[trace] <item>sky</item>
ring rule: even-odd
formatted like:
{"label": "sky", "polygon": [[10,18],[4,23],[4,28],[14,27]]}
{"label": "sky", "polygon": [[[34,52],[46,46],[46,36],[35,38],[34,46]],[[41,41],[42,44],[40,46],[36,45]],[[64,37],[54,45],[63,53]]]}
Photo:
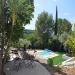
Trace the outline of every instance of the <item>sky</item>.
{"label": "sky", "polygon": [[34,0],[34,4],[35,8],[33,15],[34,13],[34,18],[31,18],[33,19],[29,22],[31,23],[27,25],[26,24],[25,29],[29,29],[34,30],[35,28],[35,24],[38,16],[41,12],[45,11],[49,13],[50,14],[52,14],[54,19],[55,19],[56,8],[56,4],[58,8],[58,18],[63,18],[61,19],[65,18],[73,24],[74,22],[75,24],[75,0]]}

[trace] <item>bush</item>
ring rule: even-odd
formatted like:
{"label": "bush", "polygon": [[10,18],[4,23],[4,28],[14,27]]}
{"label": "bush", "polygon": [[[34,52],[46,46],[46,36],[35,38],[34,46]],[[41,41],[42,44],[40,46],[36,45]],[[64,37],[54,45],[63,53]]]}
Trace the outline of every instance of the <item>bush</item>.
{"label": "bush", "polygon": [[48,65],[53,66],[53,60],[50,58],[49,57],[47,61]]}
{"label": "bush", "polygon": [[15,48],[18,48],[19,46],[17,42],[12,42],[12,46]]}
{"label": "bush", "polygon": [[60,50],[60,46],[61,44],[58,39],[53,39],[51,43],[51,49],[55,51],[56,51]]}
{"label": "bush", "polygon": [[63,44],[71,50],[67,51],[72,55],[70,56],[75,56],[75,37],[71,36],[69,36],[68,40]]}
{"label": "bush", "polygon": [[26,48],[28,48],[30,45],[31,47],[31,42],[29,40],[25,39],[19,39],[18,43],[19,45],[19,47],[23,48],[25,44]]}

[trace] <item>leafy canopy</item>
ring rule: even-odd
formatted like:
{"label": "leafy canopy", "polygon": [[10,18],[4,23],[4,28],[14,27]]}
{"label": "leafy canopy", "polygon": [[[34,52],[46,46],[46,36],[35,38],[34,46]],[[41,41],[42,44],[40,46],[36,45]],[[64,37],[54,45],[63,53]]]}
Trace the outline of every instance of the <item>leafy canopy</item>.
{"label": "leafy canopy", "polygon": [[46,12],[45,11],[43,12],[39,15],[37,20],[36,23],[36,31],[38,36],[40,40],[41,43],[41,40],[44,45],[42,46],[47,47],[48,47],[48,41],[50,36],[53,32],[53,25],[54,23],[52,15],[50,15]]}
{"label": "leafy canopy", "polygon": [[67,19],[63,19],[59,18],[58,21],[58,33],[59,35],[65,32],[69,33],[71,30],[72,25],[71,24]]}
{"label": "leafy canopy", "polygon": [[[10,11],[10,15],[9,19],[10,17],[13,21],[14,23],[16,18],[16,22],[20,23],[21,24],[25,24],[25,25],[31,22],[29,21],[32,19],[33,15],[34,7],[33,0],[32,1],[30,0],[8,0],[8,6]],[[30,2],[29,3],[29,1],[30,1]]]}
{"label": "leafy canopy", "polygon": [[65,43],[65,47],[66,45],[70,50],[72,56],[75,56],[75,37],[71,36],[69,36],[69,37]]}

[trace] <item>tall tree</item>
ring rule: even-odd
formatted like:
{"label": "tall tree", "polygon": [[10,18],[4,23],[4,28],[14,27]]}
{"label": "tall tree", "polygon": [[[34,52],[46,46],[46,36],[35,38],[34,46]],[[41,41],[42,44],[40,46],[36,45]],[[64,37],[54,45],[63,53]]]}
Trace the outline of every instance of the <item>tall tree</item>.
{"label": "tall tree", "polygon": [[66,19],[63,19],[59,18],[58,21],[58,31],[59,37],[62,33],[67,32],[65,33],[70,33],[71,31],[72,24]]}
{"label": "tall tree", "polygon": [[23,25],[25,25],[31,22],[29,21],[31,20],[33,16],[34,6],[33,2],[32,1],[34,0],[30,1],[32,0],[8,0],[8,5],[9,11],[8,18],[7,18],[9,22],[10,23],[7,23],[6,29],[7,43],[7,49],[5,51],[5,60],[6,62],[6,57],[8,57],[8,52],[12,42],[16,43],[17,41],[18,43],[19,38],[21,38],[23,34],[23,29],[24,31]]}
{"label": "tall tree", "polygon": [[58,10],[56,5],[56,17],[54,30],[54,34],[57,35],[58,31]]}
{"label": "tall tree", "polygon": [[45,11],[43,12],[39,15],[37,20],[36,23],[36,31],[39,38],[40,42],[42,42],[43,46],[43,48],[47,48],[48,46],[48,42],[49,38],[53,31],[53,21],[54,23],[52,15],[50,15],[46,12]]}
{"label": "tall tree", "polygon": [[[14,21],[16,18],[16,22],[20,23],[21,24],[25,24],[30,23],[30,19],[31,20],[33,16],[34,6],[33,0],[8,0],[8,4],[10,11],[10,19]],[[27,17],[27,18],[26,19],[26,17]]]}
{"label": "tall tree", "polygon": [[[9,45],[11,42],[12,41],[13,29],[14,27],[17,31],[16,27],[17,28],[21,29],[23,27],[23,23],[25,25],[31,22],[29,21],[32,19],[33,15],[34,8],[34,4],[33,0],[6,0],[8,1],[4,0],[0,0],[1,5],[0,6],[0,12],[1,10],[0,15],[0,19],[1,17],[0,22],[0,37],[2,34],[2,37],[0,39],[2,42],[0,42],[0,75],[2,75],[2,62],[3,54],[2,54],[4,47],[4,43],[5,39],[4,41],[5,38],[7,39],[6,43],[7,42],[6,46],[7,44],[7,48],[11,46]],[[18,27],[14,25],[20,25]],[[8,52],[8,49],[6,49],[6,52]],[[17,33],[14,32],[15,36]],[[4,38],[5,34],[7,36]],[[5,4],[6,1],[7,4]],[[1,8],[2,6],[2,10]]]}
{"label": "tall tree", "polygon": [[4,45],[4,41],[5,29],[5,25],[6,21],[5,18],[6,20],[5,13],[6,0],[0,0],[0,75],[3,75],[3,57]]}
{"label": "tall tree", "polygon": [[[23,29],[25,29],[23,28],[23,25],[26,25],[26,24],[30,23],[30,20],[32,19],[33,16],[33,11],[34,11],[34,3],[33,3],[33,0],[8,0],[9,14],[8,14],[9,16],[8,17],[9,24],[7,24],[8,25],[8,28],[6,26],[7,38],[8,38],[8,46],[12,40],[13,41],[13,38],[14,38],[15,42],[18,41],[21,35],[22,35],[21,33],[23,33]],[[19,29],[21,32],[19,32]],[[18,25],[17,27],[16,25]],[[17,32],[16,34],[15,32]],[[15,40],[17,38],[17,40]],[[13,31],[13,30],[15,30]],[[12,37],[14,37],[12,38]]]}

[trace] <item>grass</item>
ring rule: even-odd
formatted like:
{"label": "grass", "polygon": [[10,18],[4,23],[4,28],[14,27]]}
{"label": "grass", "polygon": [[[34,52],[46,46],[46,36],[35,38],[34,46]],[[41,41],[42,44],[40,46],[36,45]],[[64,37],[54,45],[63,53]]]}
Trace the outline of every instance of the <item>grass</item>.
{"label": "grass", "polygon": [[56,53],[60,56],[57,56],[52,58],[54,66],[55,65],[60,65],[64,60],[62,57],[62,55],[65,53],[59,52],[54,52]]}
{"label": "grass", "polygon": [[65,52],[60,52],[56,51],[55,53],[61,55],[65,54],[63,53]]}
{"label": "grass", "polygon": [[53,59],[53,64],[56,65],[60,65],[64,60],[61,56],[57,56],[51,59]]}

